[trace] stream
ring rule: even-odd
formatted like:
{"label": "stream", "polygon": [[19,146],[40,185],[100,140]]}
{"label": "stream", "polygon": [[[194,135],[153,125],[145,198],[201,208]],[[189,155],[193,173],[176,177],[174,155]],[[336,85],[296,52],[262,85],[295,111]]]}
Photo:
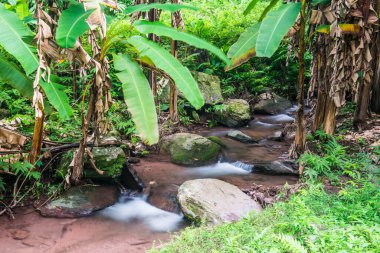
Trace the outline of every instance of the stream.
{"label": "stream", "polygon": [[260,162],[270,162],[286,156],[290,144],[286,141],[279,142],[266,139],[270,135],[279,130],[283,129],[282,123],[290,122],[294,120],[291,116],[294,107],[283,114],[270,116],[256,115],[249,125],[238,130],[260,141],[253,144],[246,144],[224,137],[230,129],[225,127],[217,127],[209,129],[200,129],[195,133],[205,136],[219,136],[226,146],[223,151],[220,161],[212,165],[193,168],[183,167],[170,162],[170,157],[160,154],[151,154],[133,166],[139,177],[150,186],[150,196],[140,195],[132,197],[122,193],[117,203],[88,217],[73,219],[59,219],[42,217],[30,207],[23,207],[15,210],[15,220],[10,221],[4,216],[0,217],[0,253],[19,253],[50,252],[54,253],[99,252],[144,252],[153,245],[169,240],[170,232],[178,231],[189,225],[182,215],[176,202],[176,194],[179,186],[185,181],[200,178],[217,178],[237,186],[242,189],[248,188],[254,183],[266,186],[271,186],[297,183],[297,176],[281,175],[267,175],[256,173],[254,164]]}

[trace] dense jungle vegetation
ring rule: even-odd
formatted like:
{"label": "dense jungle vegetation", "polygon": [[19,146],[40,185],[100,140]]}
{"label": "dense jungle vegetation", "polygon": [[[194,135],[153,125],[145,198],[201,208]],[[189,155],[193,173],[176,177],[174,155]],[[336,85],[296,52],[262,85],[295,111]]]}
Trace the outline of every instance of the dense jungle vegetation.
{"label": "dense jungle vegetation", "polygon": [[[291,115],[295,121],[278,124],[281,131],[277,145],[288,149],[285,160],[290,162],[299,178],[296,184],[279,186],[269,202],[260,202],[258,193],[253,187],[242,191],[263,206],[263,212],[253,212],[239,221],[213,226],[206,220],[198,221],[173,235],[169,241],[161,243],[157,241],[149,252],[380,252],[380,190],[379,186],[380,132],[380,56],[379,1],[310,0],[292,1],[264,0],[177,0],[167,1],[123,0],[118,2],[110,0],[70,1],[61,0],[0,0],[0,214],[16,220],[15,210],[21,206],[33,206],[37,209],[75,187],[105,182],[91,179],[89,171],[99,177],[108,176],[126,192],[129,186],[119,180],[122,168],[114,166],[108,171],[97,159],[96,148],[119,147],[125,157],[120,163],[129,167],[133,160],[162,154],[163,140],[175,134],[237,129],[243,131],[253,128],[252,120],[275,116],[296,106]],[[213,159],[231,151],[219,136],[208,136],[218,153]],[[271,145],[266,138],[249,142],[246,148]],[[176,161],[169,150],[173,163],[193,167],[207,165],[199,163],[187,164]],[[237,118],[243,106],[247,106],[248,118]],[[154,188],[156,182],[142,182],[141,188]],[[257,106],[270,100],[270,109],[264,110]],[[203,81],[218,87],[204,91]],[[237,108],[229,107],[231,101],[239,101]],[[272,106],[281,107],[272,112]],[[265,195],[272,190],[268,186]]]}

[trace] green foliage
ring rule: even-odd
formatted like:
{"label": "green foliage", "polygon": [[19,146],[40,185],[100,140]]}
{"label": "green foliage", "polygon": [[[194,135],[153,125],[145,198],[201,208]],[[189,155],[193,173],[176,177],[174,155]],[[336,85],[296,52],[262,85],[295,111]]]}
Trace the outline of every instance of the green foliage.
{"label": "green foliage", "polygon": [[165,36],[169,37],[173,40],[182,41],[188,44],[196,47],[200,49],[205,49],[216,55],[228,65],[232,63],[221,50],[208,42],[191,34],[179,31],[177,29],[166,26],[159,22],[150,22],[143,20],[135,22],[134,27],[139,31],[146,34],[153,33],[159,36]]}
{"label": "green foliage", "polygon": [[168,4],[155,3],[151,4],[142,4],[134,5],[127,7],[124,11],[125,14],[130,14],[136,12],[143,12],[148,11],[152,9],[156,9],[173,12],[184,9],[193,10],[191,11],[196,11],[199,9],[198,8],[191,6],[183,4]]}
{"label": "green foliage", "polygon": [[22,96],[29,98],[33,98],[33,83],[15,64],[7,60],[3,57],[0,54],[0,80],[9,84],[20,92]]}
{"label": "green foliage", "polygon": [[171,242],[158,249],[151,250],[151,252],[244,252],[345,252],[349,253],[364,252],[380,252],[380,246],[377,242],[380,238],[380,204],[378,200],[380,196],[380,190],[378,182],[364,181],[361,187],[357,187],[350,185],[345,186],[338,194],[327,194],[321,185],[310,185],[291,197],[290,201],[277,203],[272,207],[267,208],[261,213],[250,216],[238,222],[214,227],[187,228],[179,235],[175,236]]}
{"label": "green foliage", "polygon": [[78,38],[86,32],[90,28],[86,20],[89,15],[95,10],[93,9],[86,11],[84,8],[83,4],[74,4],[64,11],[62,13],[58,21],[58,27],[56,33],[56,38],[57,44],[63,48],[73,48]]}
{"label": "green foliage", "polygon": [[242,33],[237,42],[233,44],[230,48],[228,52],[228,57],[232,58],[232,62],[234,63],[234,67],[238,66],[247,61],[253,56],[256,54],[256,42],[261,23],[256,23],[250,27],[243,33]]}
{"label": "green foliage", "polygon": [[[58,112],[60,116],[63,120],[69,119],[73,114],[72,108],[71,107],[69,103],[69,99],[64,90],[66,88],[62,85],[54,82],[48,83],[41,80],[40,85],[44,91],[49,101],[54,107]],[[58,79],[60,78],[56,77],[51,76],[52,79]]]}
{"label": "green foliage", "polygon": [[140,36],[133,36],[126,41],[131,44],[139,51],[141,57],[147,57],[154,63],[157,68],[162,70],[166,72],[174,81],[179,90],[193,106],[197,109],[201,108],[204,104],[204,100],[198,86],[196,82],[192,76],[188,68],[184,67],[179,61],[168,52],[164,49],[160,47],[155,43],[148,40]]}
{"label": "green foliage", "polygon": [[114,55],[114,62],[116,71],[118,71],[117,76],[122,83],[124,98],[130,112],[142,139],[147,141],[150,144],[154,144],[158,142],[159,135],[158,130],[158,123],[154,100],[149,84],[139,65],[131,60],[127,55],[123,55]]}
{"label": "green foliage", "polygon": [[245,15],[246,15],[251,12],[259,1],[260,0],[251,0],[251,1],[246,8],[243,13]]}
{"label": "green foliage", "polygon": [[[305,167],[304,175],[308,180],[315,181],[321,177],[326,177],[334,183],[339,182],[340,177],[344,175],[354,179],[359,179],[363,173],[371,173],[380,171],[372,162],[370,154],[366,153],[358,153],[351,155],[347,154],[346,148],[339,144],[335,138],[321,131],[317,131],[316,136],[318,153],[316,154],[308,152],[302,155],[299,160]],[[313,142],[313,137],[308,139]]]}
{"label": "green foliage", "polygon": [[34,35],[28,28],[18,17],[13,11],[7,10],[0,4],[0,25],[1,29],[0,38],[0,44],[7,52],[15,57],[21,64],[27,75],[31,74],[33,72],[37,69],[38,65],[38,60],[35,53],[36,52],[35,48],[28,44],[23,41],[30,39]]}
{"label": "green foliage", "polygon": [[281,41],[290,28],[292,27],[299,13],[301,5],[300,3],[289,3],[283,5],[276,10],[269,12],[267,16],[263,20],[257,37],[256,46],[256,50],[257,56],[262,57],[271,57],[277,49],[281,42]]}

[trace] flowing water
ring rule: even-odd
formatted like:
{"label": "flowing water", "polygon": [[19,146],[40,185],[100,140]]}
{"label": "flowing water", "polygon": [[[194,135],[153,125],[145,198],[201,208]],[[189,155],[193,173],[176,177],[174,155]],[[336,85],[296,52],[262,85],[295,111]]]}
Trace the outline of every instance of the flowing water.
{"label": "flowing water", "polygon": [[[281,185],[285,183],[292,184],[298,180],[296,176],[263,175],[254,172],[254,164],[258,162],[272,162],[285,155],[289,147],[289,143],[272,141],[265,139],[270,135],[283,128],[282,123],[295,120],[290,115],[294,108],[282,114],[270,116],[258,116],[247,126],[238,130],[260,141],[253,144],[246,144],[224,137],[230,129],[223,127],[218,127],[210,129],[200,129],[197,133],[204,136],[219,136],[227,147],[223,149],[221,160],[211,165],[193,168],[183,167],[170,162],[170,157],[160,154],[151,154],[134,167],[138,175],[150,188],[149,196],[129,196],[121,193],[118,203],[97,213],[91,217],[76,219],[53,219],[43,218],[28,209],[18,209],[14,223],[6,221],[4,217],[0,217],[0,224],[7,224],[7,226],[0,226],[0,252],[5,253],[52,252],[56,253],[71,252],[142,252],[151,247],[153,241],[167,241],[169,237],[168,231],[177,231],[188,225],[182,214],[176,202],[176,194],[179,186],[185,181],[200,178],[217,178],[235,185],[242,189],[251,187],[252,183],[261,184],[266,186]],[[26,240],[13,240],[7,231],[21,228],[29,231],[31,235]]]}

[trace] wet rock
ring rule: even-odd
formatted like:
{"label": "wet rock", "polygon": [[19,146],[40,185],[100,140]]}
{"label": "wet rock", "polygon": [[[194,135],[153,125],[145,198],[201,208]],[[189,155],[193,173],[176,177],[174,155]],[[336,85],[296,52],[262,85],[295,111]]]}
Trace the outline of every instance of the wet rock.
{"label": "wet rock", "polygon": [[272,161],[274,162],[266,163],[259,163],[254,165],[254,167],[253,171],[268,174],[289,174],[298,175],[298,171],[293,168],[295,167],[294,163],[286,161]]}
{"label": "wet rock", "polygon": [[275,132],[267,138],[269,139],[267,140],[278,141],[282,141],[284,137],[282,131],[277,131]]}
{"label": "wet rock", "polygon": [[221,138],[217,136],[208,136],[207,139],[208,139],[222,147],[225,148],[226,146]]}
{"label": "wet rock", "polygon": [[249,136],[238,130],[232,130],[227,133],[226,136],[232,139],[245,143],[253,143],[257,142],[257,141]]}
{"label": "wet rock", "polygon": [[199,72],[193,72],[194,77],[196,80],[199,86],[199,88],[204,98],[205,102],[205,104],[212,105],[223,102],[223,99],[220,85],[220,81],[218,77],[217,76],[209,75],[205,73]]}
{"label": "wet rock", "polygon": [[208,164],[216,161],[220,150],[220,146],[206,138],[199,135],[187,133],[178,133],[165,137],[162,141],[161,146],[161,150],[170,155],[172,162],[177,164],[189,166],[199,166]]}
{"label": "wet rock", "polygon": [[185,216],[189,219],[196,222],[205,221],[210,224],[219,224],[227,222],[237,221],[243,217],[248,213],[252,211],[258,212],[262,210],[261,206],[235,186],[217,179],[198,179],[187,181],[181,185],[178,191],[178,200],[181,208]]}
{"label": "wet rock", "polygon": [[[124,167],[126,161],[126,157],[123,150],[119,147],[96,147],[92,149],[92,153],[94,158],[96,167],[100,170],[104,171],[104,174],[102,175],[96,172],[91,166],[88,159],[85,160],[84,171],[83,178],[92,180],[96,182],[112,182],[116,178],[121,176],[123,167]],[[57,171],[59,177],[63,178],[67,172],[73,157],[73,151],[67,151],[61,158]]]}
{"label": "wet rock", "polygon": [[232,128],[246,126],[249,122],[251,118],[250,109],[248,102],[242,99],[229,99],[227,102],[223,103],[222,108],[221,110],[217,111],[215,117],[217,121],[221,124]]}
{"label": "wet rock", "polygon": [[150,193],[148,199],[148,203],[158,208],[166,211],[175,213],[179,213],[180,209],[178,204],[177,197],[178,186],[171,184],[173,185],[168,185],[152,186],[150,190]]}
{"label": "wet rock", "polygon": [[140,159],[136,157],[129,157],[127,161],[132,164],[135,164],[140,163]]}
{"label": "wet rock", "polygon": [[117,201],[118,195],[118,191],[116,187],[112,186],[104,186],[86,185],[81,186],[70,188],[70,189],[55,200],[51,201],[41,208],[40,207],[40,212],[42,216],[50,217],[65,218],[71,218],[87,216],[96,211],[107,207],[113,204]]}
{"label": "wet rock", "polygon": [[254,109],[255,113],[268,114],[275,114],[283,111],[292,107],[292,105],[290,101],[278,95],[273,93],[267,92],[268,93],[264,93],[259,96],[259,101],[256,105],[255,103]]}

